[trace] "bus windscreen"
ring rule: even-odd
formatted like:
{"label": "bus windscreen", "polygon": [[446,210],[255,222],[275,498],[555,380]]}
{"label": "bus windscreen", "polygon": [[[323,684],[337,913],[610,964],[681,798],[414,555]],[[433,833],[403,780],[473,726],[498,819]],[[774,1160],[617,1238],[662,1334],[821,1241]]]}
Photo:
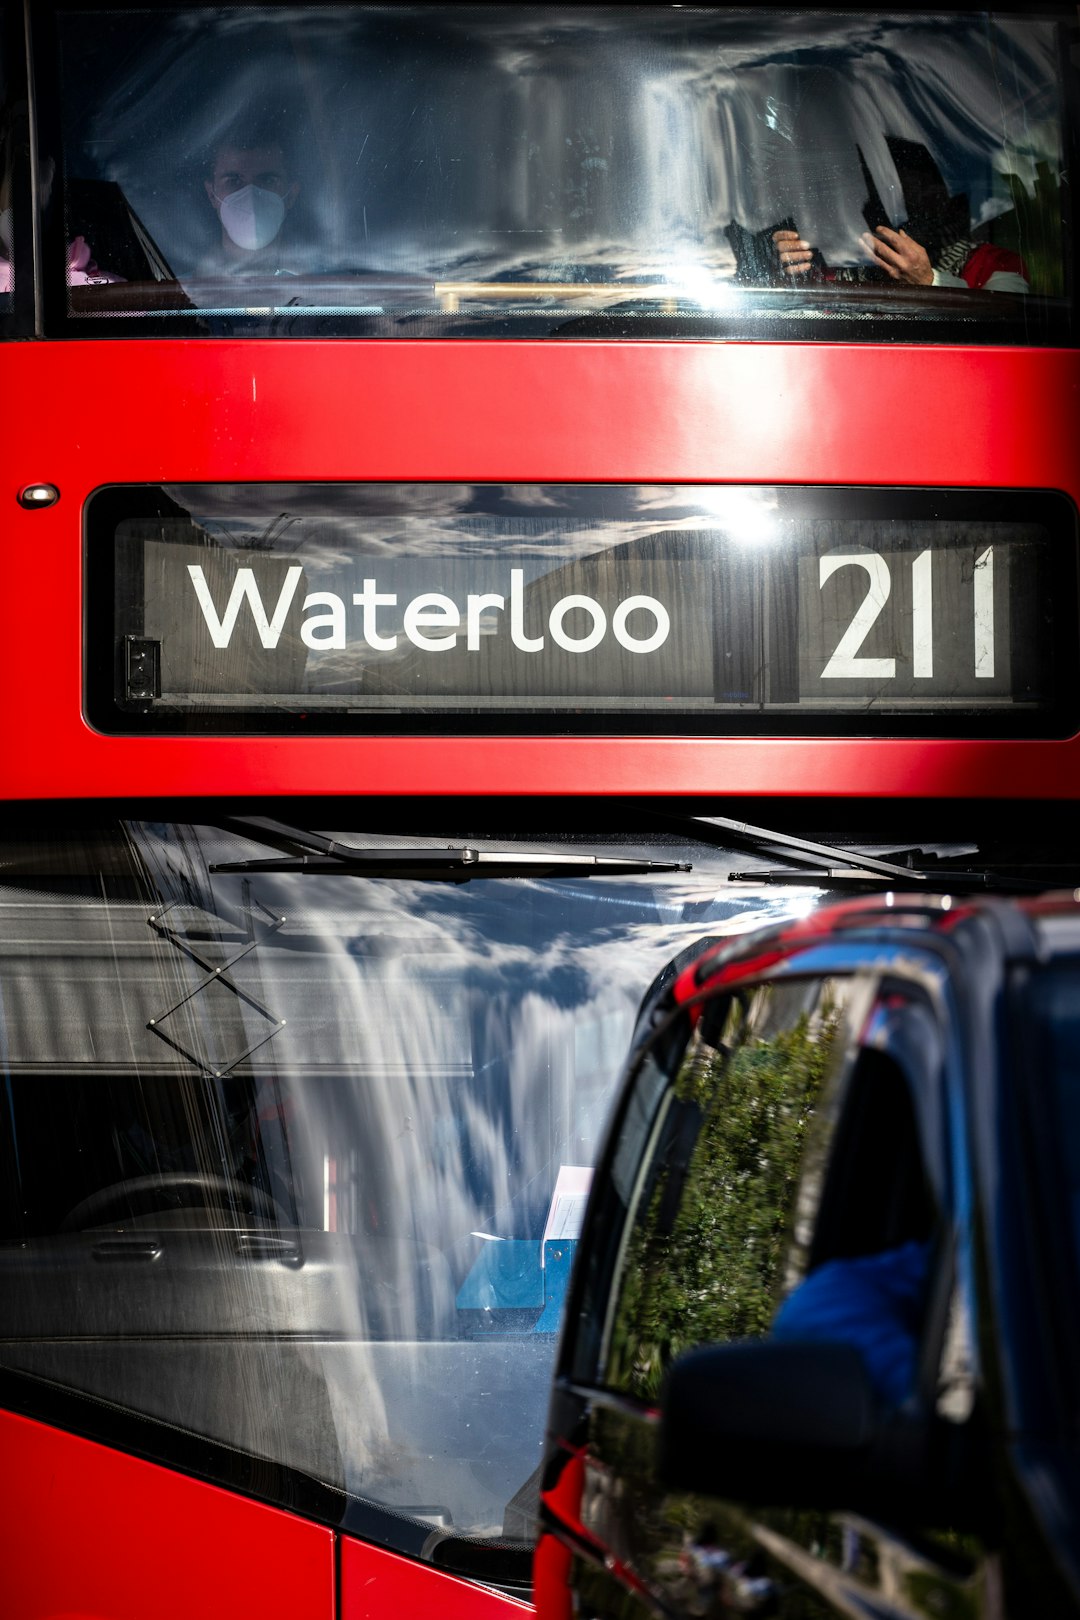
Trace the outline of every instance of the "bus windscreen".
{"label": "bus windscreen", "polygon": [[[7,818],[1,834],[0,1378],[31,1380],[42,1399],[91,1407],[111,1444],[140,1422],[135,1450],[294,1507],[302,1490],[312,1512],[403,1552],[476,1573],[485,1544],[508,1543],[526,1572],[552,1360],[595,1147],[641,994],[672,953],[701,937],[784,914],[791,898],[726,883],[730,856],[662,835],[599,838],[597,866],[577,865],[582,838],[512,839],[503,874],[463,881],[442,866],[448,839],[476,833],[426,809],[408,834],[366,833],[331,816],[317,832],[252,817],[181,823],[170,819]],[[412,871],[368,877],[362,867],[405,846]],[[304,864],[328,833],[347,860]],[[573,863],[566,877],[545,876],[542,856]]]}
{"label": "bus windscreen", "polygon": [[972,12],[896,13],[764,8],[284,5],[271,7],[59,8],[58,21],[64,219],[53,227],[50,274],[66,261],[67,322],[86,335],[136,331],[133,321],[197,333],[433,335],[764,335],[796,325],[820,338],[841,322],[869,340],[901,324],[910,337],[939,336],[942,321],[971,327],[967,337],[1000,341],[1020,324],[1033,342],[1068,311],[1071,290],[1061,198],[1067,194],[1067,41],[1054,17]]}

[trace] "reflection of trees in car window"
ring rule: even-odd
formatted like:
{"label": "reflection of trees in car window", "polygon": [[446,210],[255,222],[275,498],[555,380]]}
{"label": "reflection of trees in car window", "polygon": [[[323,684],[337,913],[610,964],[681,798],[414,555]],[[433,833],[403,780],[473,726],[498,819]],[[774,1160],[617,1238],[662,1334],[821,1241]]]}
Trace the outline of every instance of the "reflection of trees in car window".
{"label": "reflection of trees in car window", "polygon": [[826,1082],[846,1050],[845,988],[832,981],[758,987],[748,1000],[728,1003],[723,1029],[699,1029],[684,1058],[656,1134],[652,1159],[626,1255],[607,1368],[607,1382],[645,1399],[655,1398],[667,1363],[681,1351],[699,1343],[763,1334],[768,1330],[779,1295],[792,1282],[788,1260],[800,1186],[810,1179],[807,1148],[814,1134],[808,1128]]}

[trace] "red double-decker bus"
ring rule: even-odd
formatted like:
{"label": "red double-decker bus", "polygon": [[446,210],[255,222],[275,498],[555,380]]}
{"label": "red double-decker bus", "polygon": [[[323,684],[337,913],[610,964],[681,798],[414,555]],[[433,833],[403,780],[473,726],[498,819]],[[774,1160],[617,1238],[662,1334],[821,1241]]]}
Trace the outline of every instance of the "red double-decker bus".
{"label": "red double-decker bus", "polygon": [[745,7],[3,4],[0,8],[0,367],[3,371],[0,690],[0,1611],[13,1617],[497,1615],[525,1604],[554,1338],[595,1148],[642,991],[684,946],[798,912],[827,890],[878,883],[1034,884],[1072,872],[1080,765],[1074,230],[1076,13]]}

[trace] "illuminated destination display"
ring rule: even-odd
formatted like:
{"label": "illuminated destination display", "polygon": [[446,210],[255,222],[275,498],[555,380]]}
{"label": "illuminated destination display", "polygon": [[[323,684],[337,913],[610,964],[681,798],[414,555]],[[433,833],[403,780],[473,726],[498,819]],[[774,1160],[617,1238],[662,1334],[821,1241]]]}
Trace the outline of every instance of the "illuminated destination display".
{"label": "illuminated destination display", "polygon": [[351,730],[477,728],[501,715],[521,731],[683,728],[707,734],[871,730],[876,734],[1056,734],[1075,729],[1078,715],[1076,515],[1069,500],[1053,493],[646,485],[260,485],[113,486],[94,495],[87,513],[88,714],[96,726],[111,731]]}

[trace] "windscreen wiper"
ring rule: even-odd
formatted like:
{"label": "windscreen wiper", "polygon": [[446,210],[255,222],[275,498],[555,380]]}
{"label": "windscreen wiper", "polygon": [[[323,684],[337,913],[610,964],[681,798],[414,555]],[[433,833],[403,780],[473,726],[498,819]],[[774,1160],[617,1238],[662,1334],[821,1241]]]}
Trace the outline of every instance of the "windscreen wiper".
{"label": "windscreen wiper", "polygon": [[279,846],[292,846],[294,852],[274,857],[256,857],[209,865],[211,874],[267,872],[350,875],[463,883],[479,878],[533,877],[537,878],[646,875],[692,870],[690,863],[578,854],[559,851],[481,850],[471,846],[362,848],[266,818],[229,818],[228,827]]}
{"label": "windscreen wiper", "polygon": [[[911,889],[928,888],[933,892],[960,893],[978,892],[1041,893],[1047,888],[1046,882],[1010,873],[991,870],[953,868],[944,865],[935,869],[904,869],[903,885]],[[728,873],[728,881],[770,884],[807,885],[834,889],[875,887],[894,889],[902,885],[896,881],[854,866],[814,870],[807,868],[763,869]]]}
{"label": "windscreen wiper", "polygon": [[[786,833],[722,817],[703,817],[650,811],[646,813],[655,821],[716,847],[743,846],[756,852],[770,848],[782,850],[789,860],[801,864],[825,862],[829,877],[879,881],[885,878],[917,885],[926,881],[925,875],[918,870],[831,845],[819,843]],[[762,871],[746,874],[729,874],[729,880],[768,879]],[[796,882],[799,876],[788,869],[777,876]],[[822,871],[816,870],[813,876],[822,877]]]}
{"label": "windscreen wiper", "polygon": [[778,869],[760,869],[728,873],[728,881],[773,884],[808,884],[825,888],[895,887],[944,889],[954,892],[1007,891],[1025,893],[1041,892],[1046,886],[1045,881],[994,869],[962,869],[942,864],[935,866],[902,865],[867,854],[722,817],[700,817],[648,811],[651,819],[709,844],[725,848],[733,843],[757,851],[776,849],[797,866]]}

